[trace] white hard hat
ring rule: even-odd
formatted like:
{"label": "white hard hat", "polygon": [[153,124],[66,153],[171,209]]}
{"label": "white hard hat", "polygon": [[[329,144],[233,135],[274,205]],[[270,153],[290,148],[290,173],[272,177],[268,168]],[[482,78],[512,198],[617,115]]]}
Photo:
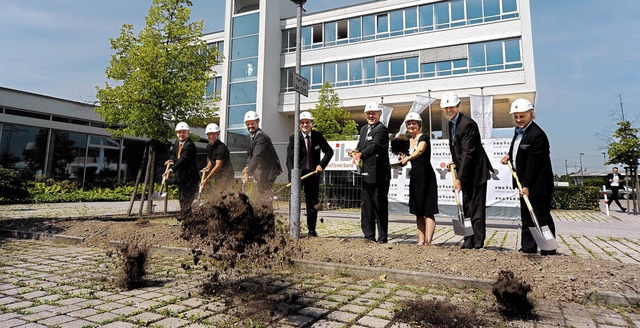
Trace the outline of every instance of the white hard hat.
{"label": "white hard hat", "polygon": [[258,114],[254,111],[249,111],[245,113],[244,118],[244,122],[250,121],[253,120],[259,120],[259,118]]}
{"label": "white hard hat", "polygon": [[299,119],[302,120],[304,119],[313,121],[314,119],[312,115],[309,111],[303,111],[305,112],[301,112],[300,115]]}
{"label": "white hard hat", "polygon": [[530,101],[526,99],[521,98],[516,100],[511,104],[511,105],[509,114],[525,112],[534,108]]}
{"label": "white hard hat", "polygon": [[189,131],[190,129],[189,125],[185,122],[180,122],[176,125],[175,130],[175,131],[179,131],[184,130]]}
{"label": "white hard hat", "polygon": [[220,129],[218,125],[214,123],[211,123],[206,126],[205,133],[216,133],[220,131]]}
{"label": "white hard hat", "polygon": [[381,107],[380,106],[377,102],[373,101],[372,101],[365,106],[364,112],[366,113],[372,111],[382,111]]}
{"label": "white hard hat", "polygon": [[457,106],[460,102],[460,100],[457,94],[453,92],[446,92],[442,97],[440,101],[440,107],[443,109],[449,107]]}
{"label": "white hard hat", "polygon": [[421,117],[418,113],[414,112],[411,112],[407,114],[404,121],[405,123],[408,121],[415,121],[422,122],[422,118]]}

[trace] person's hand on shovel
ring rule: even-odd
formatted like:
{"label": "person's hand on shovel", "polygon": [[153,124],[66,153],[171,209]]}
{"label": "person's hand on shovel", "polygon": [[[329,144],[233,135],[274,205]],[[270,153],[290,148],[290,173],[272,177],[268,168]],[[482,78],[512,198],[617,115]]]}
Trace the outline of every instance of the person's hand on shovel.
{"label": "person's hand on shovel", "polygon": [[[455,178],[453,184],[453,192],[460,192],[462,188],[462,184],[460,180],[456,178]],[[455,164],[454,162],[449,162],[446,167],[446,168],[448,171],[452,171],[455,177]]]}
{"label": "person's hand on shovel", "polygon": [[241,177],[243,184],[246,184],[248,182],[249,178],[248,172],[247,171],[247,167],[245,167],[242,172],[242,179]]}
{"label": "person's hand on shovel", "polygon": [[[162,176],[164,180],[168,179],[172,171],[171,169],[167,169],[163,174]],[[165,162],[165,166],[168,166],[173,165],[173,161],[172,160],[168,160]]]}

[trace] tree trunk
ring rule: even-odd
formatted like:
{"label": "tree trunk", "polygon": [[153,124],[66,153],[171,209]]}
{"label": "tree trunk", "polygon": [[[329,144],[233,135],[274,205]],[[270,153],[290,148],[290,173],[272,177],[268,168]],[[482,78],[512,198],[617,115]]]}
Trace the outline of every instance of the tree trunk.
{"label": "tree trunk", "polygon": [[[142,190],[141,200],[138,214],[141,218],[144,206],[145,195],[148,196],[149,200],[151,200],[151,193],[148,193],[148,185],[150,178],[149,173],[150,175],[150,167],[152,164],[152,160],[151,157],[147,163],[144,185],[144,186]],[[151,152],[151,148],[150,147],[149,152]]]}
{"label": "tree trunk", "polygon": [[[127,216],[131,216],[132,209],[134,205],[135,199],[143,172],[144,172],[144,166],[148,159],[148,156],[149,144],[147,144],[144,149],[143,157],[138,171],[134,185],[134,189],[131,198],[127,213]],[[141,200],[142,202],[142,197]]]}
{"label": "tree trunk", "polygon": [[[156,173],[156,168],[157,152],[158,142],[155,140],[151,140],[150,162],[153,164],[148,167],[149,172],[148,173],[151,178],[149,180],[148,190],[149,195],[153,194],[154,190]],[[146,213],[154,213],[153,206],[153,201],[151,198],[147,204],[147,208]]]}

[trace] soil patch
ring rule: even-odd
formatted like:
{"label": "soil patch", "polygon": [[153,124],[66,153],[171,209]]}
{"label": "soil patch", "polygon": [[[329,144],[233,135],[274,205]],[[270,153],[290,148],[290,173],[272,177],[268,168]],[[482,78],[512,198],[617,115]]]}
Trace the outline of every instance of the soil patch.
{"label": "soil patch", "polygon": [[[590,259],[583,259],[566,255],[549,256],[527,255],[516,252],[502,252],[489,249],[465,250],[452,246],[421,246],[410,244],[377,244],[366,241],[362,238],[324,238],[302,238],[293,244],[299,250],[281,257],[275,256],[266,257],[276,260],[268,263],[285,262],[291,257],[321,262],[328,262],[450,275],[486,279],[495,281],[502,270],[508,270],[531,286],[530,297],[535,300],[544,300],[570,302],[583,302],[587,293],[594,290],[636,294],[640,292],[640,284],[638,276],[640,265]],[[28,231],[43,231],[87,238],[80,246],[110,249],[109,240],[138,240],[143,244],[195,248],[196,242],[180,238],[183,232],[179,223],[173,218],[166,219],[136,220],[56,219],[17,219],[0,221],[0,228]],[[264,243],[273,250],[284,247],[284,239],[273,239],[274,243]],[[287,238],[288,231],[278,231],[276,226],[276,236]],[[254,255],[266,249],[253,248]],[[279,250],[273,253],[285,254]],[[214,242],[208,246],[213,248]]]}

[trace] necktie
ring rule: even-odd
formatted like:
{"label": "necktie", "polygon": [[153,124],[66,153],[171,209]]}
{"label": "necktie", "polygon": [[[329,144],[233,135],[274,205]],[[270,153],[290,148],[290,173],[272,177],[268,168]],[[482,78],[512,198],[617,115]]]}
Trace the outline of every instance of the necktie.
{"label": "necktie", "polygon": [[177,158],[180,158],[181,153],[182,149],[182,143],[179,143],[178,153]]}
{"label": "necktie", "polygon": [[524,131],[524,129],[517,127],[515,129],[515,134],[518,135],[522,135]]}
{"label": "necktie", "polygon": [[310,139],[309,135],[306,135],[305,140],[306,140],[307,154],[307,164],[309,169],[312,170],[313,170],[312,166],[311,151],[312,150],[311,145]]}
{"label": "necktie", "polygon": [[456,123],[452,121],[451,124],[451,138],[452,142],[455,142]]}

